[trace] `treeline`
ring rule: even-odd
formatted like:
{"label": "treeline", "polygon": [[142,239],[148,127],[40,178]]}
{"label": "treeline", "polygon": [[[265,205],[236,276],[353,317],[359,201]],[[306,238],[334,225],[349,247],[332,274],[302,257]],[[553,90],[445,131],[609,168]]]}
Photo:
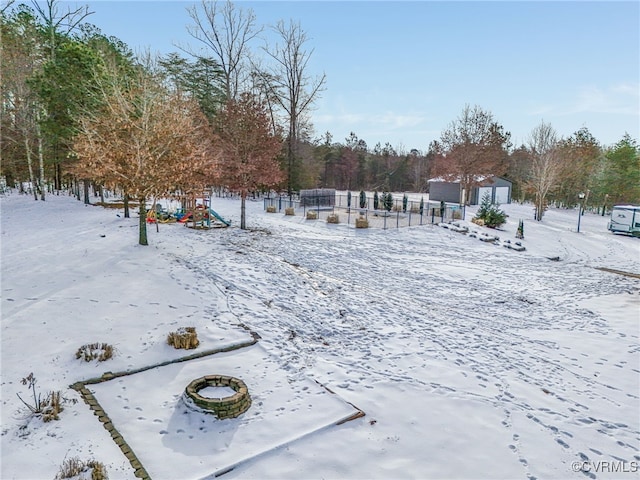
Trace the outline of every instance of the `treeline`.
{"label": "treeline", "polygon": [[57,0],[47,0],[45,5],[8,4],[0,12],[2,44],[2,116],[1,173],[9,186],[29,180],[36,199],[45,200],[46,192],[72,188],[80,200],[82,188],[87,203],[89,185],[124,192],[126,217],[130,197],[140,205],[140,243],[146,245],[145,202],[166,196],[193,196],[214,185],[239,193],[242,199],[241,228],[245,228],[244,202],[248,192],[286,186],[291,192],[300,139],[309,124],[303,117],[324,83],[324,76],[314,80],[305,73],[309,54],[305,49],[306,36],[297,23],[278,22],[272,29],[278,35],[263,52],[272,60],[260,66],[252,59],[250,45],[262,31],[252,11],[236,7],[231,3],[206,2],[188,9],[193,22],[188,32],[205,47],[185,58],[177,53],[158,58],[147,54],[136,56],[119,39],[107,36],[85,20],[91,14],[86,7],[61,12]]}
{"label": "treeline", "polygon": [[308,146],[309,155],[302,178],[307,178],[306,186],[316,185],[347,190],[366,190],[423,192],[428,190],[428,180],[436,177],[461,183],[468,202],[472,187],[480,185],[483,178],[494,175],[503,177],[513,182],[513,201],[534,203],[536,210],[535,217],[540,220],[548,206],[572,207],[580,203],[590,208],[602,210],[614,204],[627,203],[640,203],[640,149],[636,140],[626,133],[615,145],[602,146],[584,126],[566,139],[559,137],[551,125],[543,122],[532,130],[527,143],[514,147],[510,141],[510,135],[493,117],[491,113],[479,107],[466,106],[460,116],[445,129],[438,140],[432,142],[426,152],[415,149],[408,151],[396,151],[389,143],[369,148],[364,140],[353,133],[343,142],[333,142],[330,133]]}
{"label": "treeline", "polygon": [[[427,191],[429,178],[440,177],[461,182],[467,195],[487,175],[503,176],[513,182],[515,200],[535,202],[537,219],[541,219],[548,204],[573,207],[582,191],[585,205],[601,208],[617,203],[640,203],[640,147],[627,133],[613,146],[602,146],[585,127],[566,138],[560,138],[551,125],[543,122],[532,130],[526,145],[512,146],[509,132],[480,106],[467,106],[425,150],[397,150],[388,143],[371,147],[354,133],[342,141],[334,141],[329,132],[315,139],[309,109],[324,88],[325,76],[311,76],[306,68],[312,51],[307,49],[307,38],[299,23],[281,21],[271,27],[259,25],[252,10],[240,8],[229,2],[207,2],[187,8],[192,23],[187,29],[198,47],[156,58],[134,55],[127,45],[86,22],[91,13],[86,7],[61,11],[56,0],[30,6],[10,2],[0,11],[2,86],[2,133],[0,170],[9,185],[28,180],[35,186],[35,198],[45,199],[45,192],[70,188],[87,192],[88,184],[117,189],[139,200],[195,191],[205,186],[222,186],[243,195],[250,190],[276,188],[291,193],[304,188],[327,187],[350,190]],[[256,48],[266,30],[270,41]]]}

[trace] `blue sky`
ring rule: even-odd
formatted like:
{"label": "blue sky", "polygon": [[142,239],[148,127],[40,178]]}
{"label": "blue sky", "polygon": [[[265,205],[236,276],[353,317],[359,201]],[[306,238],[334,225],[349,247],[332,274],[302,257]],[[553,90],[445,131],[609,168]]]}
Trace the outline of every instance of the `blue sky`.
{"label": "blue sky", "polygon": [[[316,138],[329,130],[335,141],[342,141],[352,130],[371,147],[387,142],[396,147],[425,149],[461,112],[466,104],[489,110],[511,135],[514,145],[525,143],[532,130],[543,121],[551,124],[560,136],[568,136],[584,126],[605,146],[618,142],[626,131],[637,140],[640,133],[640,2],[465,2],[299,1],[295,2],[243,1],[234,3],[254,10],[259,24],[274,25],[279,19],[300,21],[309,38],[308,49],[314,49],[308,72],[314,75],[327,74],[326,88],[311,114]],[[196,44],[185,29],[191,21],[186,11],[188,1],[100,1],[87,3],[95,13],[88,19],[109,35],[115,35],[137,51],[147,47],[161,53],[177,50],[174,44]]]}

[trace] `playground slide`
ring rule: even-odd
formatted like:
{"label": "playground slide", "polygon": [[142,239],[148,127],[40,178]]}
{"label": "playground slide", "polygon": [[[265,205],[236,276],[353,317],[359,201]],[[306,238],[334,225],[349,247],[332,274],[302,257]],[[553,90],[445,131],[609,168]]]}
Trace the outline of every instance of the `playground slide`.
{"label": "playground slide", "polygon": [[211,209],[209,209],[210,214],[215,218],[227,226],[230,226],[231,222],[221,217],[218,213]]}

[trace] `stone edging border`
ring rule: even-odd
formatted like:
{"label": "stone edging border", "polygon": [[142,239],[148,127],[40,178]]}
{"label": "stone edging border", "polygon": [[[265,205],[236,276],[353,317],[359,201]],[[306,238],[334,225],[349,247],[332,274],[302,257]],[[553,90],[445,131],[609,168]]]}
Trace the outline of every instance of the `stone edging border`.
{"label": "stone edging border", "polygon": [[[245,348],[256,344],[260,338],[257,333],[250,331],[252,338],[250,341],[196,353],[176,359],[148,366],[122,372],[105,372],[102,376],[81,381],[75,383],[69,386],[79,393],[84,401],[98,418],[122,452],[129,461],[134,471],[134,475],[138,478],[146,480],[151,480],[151,477],[124,438],[115,427],[106,413],[93,394],[85,385],[102,383],[116,378],[140,373],[155,368],[165,366],[170,364],[179,363],[216,354]],[[244,328],[248,330],[244,325],[240,325]]]}
{"label": "stone edging border", "polygon": [[616,274],[633,278],[637,278],[640,279],[640,274],[636,273],[619,270],[603,267],[594,267],[597,269],[602,271]]}
{"label": "stone edging border", "polygon": [[[196,353],[176,359],[148,366],[122,372],[105,372],[101,376],[74,383],[69,387],[79,393],[84,401],[98,418],[122,452],[129,461],[134,471],[135,477],[145,480],[153,480],[124,438],[115,427],[107,414],[86,385],[97,384],[121,377],[143,372],[151,369],[204,357],[220,353],[242,349],[256,344],[261,339],[260,335],[241,323],[238,325],[250,333],[252,340],[245,342],[228,346]],[[366,416],[365,412],[350,402],[343,400],[355,409],[355,413],[335,423],[335,425],[341,425],[350,421]],[[216,477],[221,476],[233,470],[237,464],[215,473]],[[313,379],[319,385],[331,394],[337,394],[325,385]]]}

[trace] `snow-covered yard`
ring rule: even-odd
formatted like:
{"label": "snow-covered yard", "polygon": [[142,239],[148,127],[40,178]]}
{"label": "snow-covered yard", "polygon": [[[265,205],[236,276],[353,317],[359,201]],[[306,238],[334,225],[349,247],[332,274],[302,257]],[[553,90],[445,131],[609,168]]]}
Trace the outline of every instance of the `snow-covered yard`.
{"label": "snow-covered yard", "polygon": [[[121,211],[85,205],[68,196],[48,196],[46,203],[13,193],[1,199],[2,321],[2,479],[53,479],[65,457],[94,458],[106,464],[110,478],[135,478],[132,467],[110,435],[70,385],[105,373],[139,369],[189,355],[166,344],[167,333],[186,326],[195,326],[201,343],[196,351],[227,347],[251,340],[250,330],[261,337],[255,346],[164,366],[88,386],[153,479],[202,479],[226,471],[224,478],[584,478],[632,478],[640,465],[640,279],[599,270],[605,268],[640,274],[640,239],[609,234],[606,229],[607,218],[589,214],[582,217],[580,233],[576,233],[577,211],[549,210],[541,223],[532,221],[532,206],[502,205],[510,217],[499,236],[514,242],[518,219],[524,219],[525,252],[517,252],[433,225],[385,230],[366,230],[262,212],[262,202],[248,203],[248,231],[238,230],[240,206],[236,199],[214,199],[213,209],[233,222],[232,228],[198,231],[176,224],[149,227],[150,247],[137,246],[137,218],[123,219]],[[254,400],[250,409],[238,419],[220,420],[184,409],[179,396],[189,380],[208,374],[231,374],[245,381]],[[25,420],[26,409],[16,394],[29,401],[31,392],[20,381],[33,371],[41,394],[58,389],[69,400],[58,421]],[[106,341],[117,349],[113,359],[100,363],[77,360],[74,353],[81,345]],[[463,224],[474,230],[485,230],[469,222],[473,212],[470,208]],[[367,415],[341,423],[359,409]]]}

